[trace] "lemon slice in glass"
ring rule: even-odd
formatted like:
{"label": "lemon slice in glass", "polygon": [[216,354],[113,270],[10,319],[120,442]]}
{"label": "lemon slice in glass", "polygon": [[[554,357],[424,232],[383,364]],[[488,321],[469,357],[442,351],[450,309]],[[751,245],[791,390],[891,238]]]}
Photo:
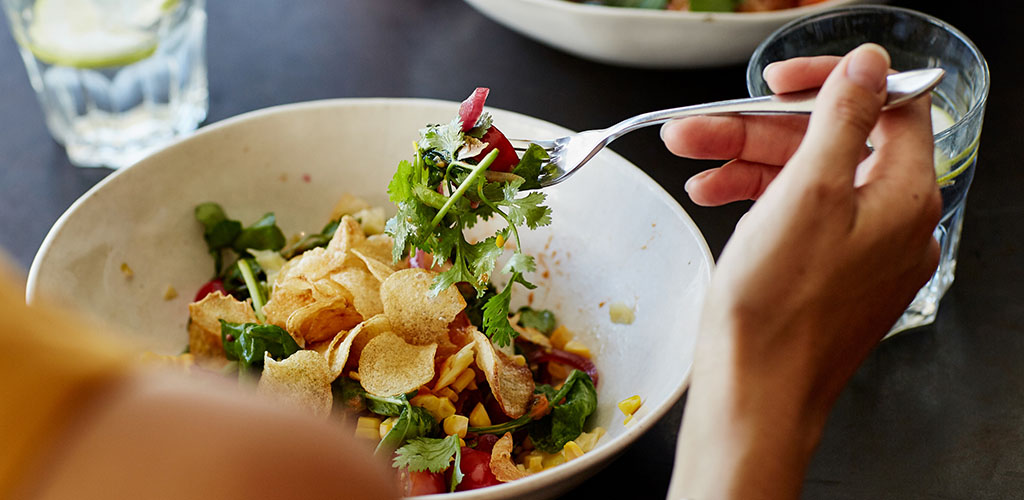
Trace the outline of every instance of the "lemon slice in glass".
{"label": "lemon slice in glass", "polygon": [[24,45],[39,59],[50,64],[80,68],[94,68],[126,65],[147,58],[155,52],[158,44],[156,25],[162,16],[176,8],[179,0],[131,0],[127,1],[79,0],[40,0],[35,4],[31,24],[27,27]]}

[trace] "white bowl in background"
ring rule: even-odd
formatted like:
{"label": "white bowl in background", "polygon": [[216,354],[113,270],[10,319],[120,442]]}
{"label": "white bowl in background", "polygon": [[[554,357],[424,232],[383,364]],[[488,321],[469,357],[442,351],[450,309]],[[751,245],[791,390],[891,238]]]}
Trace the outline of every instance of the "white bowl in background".
{"label": "white bowl in background", "polygon": [[690,12],[613,7],[577,3],[565,0],[465,0],[482,14],[507,27],[539,42],[582,58],[610,64],[646,68],[693,68],[719,66],[746,62],[756,46],[774,30],[799,17],[835,7],[860,2],[864,0],[827,0],[818,4],[776,11],[745,13],[717,12]]}
{"label": "white bowl in background", "polygon": [[[187,305],[198,288],[211,277],[214,268],[192,210],[199,202],[218,201],[231,217],[249,223],[271,210],[286,233],[320,230],[340,195],[348,191],[394,212],[384,192],[398,162],[412,156],[411,144],[424,123],[444,123],[456,114],[458,103],[410,99],[339,99],[282,106],[248,113],[201,129],[194,135],[104,179],[73,204],[51,229],[32,263],[27,289],[28,301],[50,300],[78,307],[114,326],[142,349],[175,355],[187,344]],[[534,305],[551,309],[592,348],[600,375],[599,407],[587,425],[604,427],[608,432],[593,451],[565,465],[504,485],[453,494],[452,498],[545,498],[564,492],[595,472],[649,428],[675,403],[686,387],[693,354],[699,308],[714,262],[700,231],[673,198],[643,172],[607,149],[568,181],[547,190],[553,214],[553,225],[521,234],[526,252],[538,256]],[[551,138],[570,132],[556,125],[511,112],[489,109],[503,130],[517,137]],[[636,393],[645,401],[635,425],[624,427],[616,403]],[[608,309],[614,301],[636,306],[636,320],[632,325],[611,324]],[[168,285],[179,291],[177,299],[163,299]],[[122,262],[134,271],[131,280],[121,270]]]}

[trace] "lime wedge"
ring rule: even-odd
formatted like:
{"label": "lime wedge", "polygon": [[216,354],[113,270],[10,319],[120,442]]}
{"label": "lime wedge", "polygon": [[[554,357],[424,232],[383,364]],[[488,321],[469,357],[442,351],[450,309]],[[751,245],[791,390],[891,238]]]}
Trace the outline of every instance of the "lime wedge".
{"label": "lime wedge", "polygon": [[146,58],[155,52],[158,42],[155,26],[162,16],[171,11],[177,6],[179,0],[155,0],[116,2],[98,0],[39,0],[35,5],[31,24],[22,43],[39,59],[50,64],[80,68],[94,68],[127,65]]}

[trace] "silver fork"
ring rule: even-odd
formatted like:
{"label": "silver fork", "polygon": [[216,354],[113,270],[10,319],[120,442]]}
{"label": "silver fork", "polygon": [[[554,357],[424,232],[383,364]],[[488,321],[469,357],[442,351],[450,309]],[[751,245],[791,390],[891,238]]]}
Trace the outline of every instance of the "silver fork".
{"label": "silver fork", "polygon": [[[814,106],[819,89],[761,97],[736,99],[650,112],[629,118],[605,129],[584,131],[571,135],[549,140],[531,140],[509,139],[516,151],[524,151],[532,143],[544,148],[549,155],[548,163],[556,167],[540,179],[541,188],[552,186],[568,178],[612,141],[625,134],[643,127],[661,124],[674,119],[700,115],[762,115],[785,114],[809,114]],[[898,107],[932,90],[942,79],[945,73],[940,67],[906,71],[892,74],[887,77],[887,98],[883,110]]]}

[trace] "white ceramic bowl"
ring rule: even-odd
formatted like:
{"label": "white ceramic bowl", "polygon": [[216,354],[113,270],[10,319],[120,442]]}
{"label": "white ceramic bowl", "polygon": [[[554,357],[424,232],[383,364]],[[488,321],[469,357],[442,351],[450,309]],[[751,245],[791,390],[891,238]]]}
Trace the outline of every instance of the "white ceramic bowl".
{"label": "white ceramic bowl", "polygon": [[483,14],[511,29],[547,45],[586,59],[617,65],[648,68],[690,68],[720,66],[745,62],[758,44],[774,30],[799,17],[838,6],[857,3],[863,0],[829,0],[808,6],[769,12],[745,13],[720,13],[669,11],[612,7],[571,2],[566,0],[465,0]]}
{"label": "white ceramic bowl", "polygon": [[[456,113],[457,103],[398,99],[356,99],[305,103],[255,111],[202,129],[196,134],[108,177],[72,205],[51,230],[32,264],[27,290],[30,302],[46,298],[82,308],[113,325],[143,348],[162,353],[178,353],[186,343],[187,304],[199,286],[211,277],[213,265],[192,212],[196,203],[218,201],[232,217],[247,223],[272,210],[286,233],[320,230],[339,195],[350,191],[392,211],[385,190],[398,162],[412,156],[411,144],[423,124],[445,122]],[[568,464],[504,485],[456,494],[451,498],[487,498],[550,497],[568,489],[599,469],[656,422],[684,392],[692,359],[698,311],[714,263],[703,237],[685,212],[659,185],[618,155],[606,150],[568,181],[548,190],[554,224],[522,235],[526,251],[539,257],[534,305],[550,308],[592,348],[600,374],[598,410],[588,424],[609,430],[595,450]],[[496,124],[515,137],[554,137],[570,131],[523,115],[492,109]],[[645,400],[636,425],[624,428],[617,402],[637,393]],[[632,325],[611,324],[608,309],[614,301],[636,306],[636,320]],[[180,291],[177,299],[164,300],[164,292],[169,285]],[[124,262],[135,272],[129,280],[120,269]]]}

